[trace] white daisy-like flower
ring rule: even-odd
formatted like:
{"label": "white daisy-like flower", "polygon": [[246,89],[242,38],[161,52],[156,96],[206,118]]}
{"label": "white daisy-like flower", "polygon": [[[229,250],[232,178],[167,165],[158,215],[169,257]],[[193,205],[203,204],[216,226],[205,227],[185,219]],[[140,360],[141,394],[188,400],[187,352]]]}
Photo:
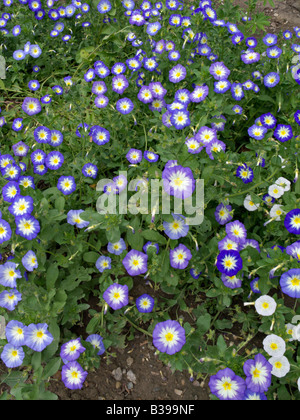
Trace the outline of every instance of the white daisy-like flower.
{"label": "white daisy-like flower", "polygon": [[276,335],[273,334],[266,337],[263,342],[264,349],[270,356],[278,358],[282,357],[285,353],[286,349],[286,344],[284,340],[280,337]]}
{"label": "white daisy-like flower", "polygon": [[291,182],[285,178],[283,177],[281,177],[276,180],[278,181],[275,181],[275,184],[280,186],[284,189],[284,193],[285,192],[289,191],[291,186]]}
{"label": "white daisy-like flower", "polygon": [[267,295],[264,295],[257,299],[255,303],[255,307],[258,314],[264,316],[271,316],[275,313],[277,306],[275,300],[271,297]]}
{"label": "white daisy-like flower", "polygon": [[286,330],[286,332],[290,338],[287,340],[290,342],[294,341],[293,335],[293,331],[295,327],[296,326],[290,323],[285,326]]}
{"label": "white daisy-like flower", "polygon": [[276,204],[271,208],[270,213],[271,218],[276,218],[275,221],[279,221],[281,220],[280,217],[285,213],[282,209],[283,206],[282,205],[278,205]]}
{"label": "white daisy-like flower", "polygon": [[274,184],[269,187],[268,192],[269,195],[274,198],[280,198],[284,193],[284,188],[276,184]]}
{"label": "white daisy-like flower", "polygon": [[258,210],[259,206],[260,205],[255,204],[252,200],[251,196],[249,195],[247,195],[244,201],[244,207],[249,211],[254,211]]}
{"label": "white daisy-like flower", "polygon": [[294,326],[292,334],[293,338],[293,340],[298,341],[300,341],[300,324],[296,325],[298,326]]}
{"label": "white daisy-like flower", "polygon": [[287,358],[284,356],[280,357],[271,357],[273,358],[269,359],[269,363],[273,366],[272,375],[277,377],[278,378],[282,378],[286,376],[289,372],[291,367],[289,362]]}

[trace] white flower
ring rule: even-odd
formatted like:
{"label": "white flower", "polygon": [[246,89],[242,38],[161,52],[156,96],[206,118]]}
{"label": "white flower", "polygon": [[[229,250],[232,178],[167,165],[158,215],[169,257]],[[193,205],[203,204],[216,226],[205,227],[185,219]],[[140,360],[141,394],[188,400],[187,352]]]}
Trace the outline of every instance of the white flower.
{"label": "white flower", "polygon": [[300,391],[300,377],[297,382],[299,393]]}
{"label": "white flower", "polygon": [[298,326],[294,326],[293,331],[293,339],[296,341],[300,341],[300,324],[296,325]]}
{"label": "white flower", "polygon": [[270,213],[271,218],[276,218],[275,221],[280,221],[280,216],[285,213],[282,209],[282,205],[278,205],[276,204],[271,208]]}
{"label": "white flower", "polygon": [[264,295],[257,299],[255,303],[255,308],[259,315],[266,316],[270,316],[274,314],[276,310],[277,306],[277,305],[274,299],[268,295]]}
{"label": "white flower", "polygon": [[273,358],[269,359],[269,363],[273,366],[272,375],[277,377],[278,378],[282,378],[286,376],[289,373],[290,369],[290,364],[288,360],[285,356],[281,357],[271,357]]}
{"label": "white flower", "polygon": [[280,177],[276,182],[275,180],[275,184],[276,184],[282,187],[284,190],[286,192],[290,190],[291,182],[285,178],[284,177]]}
{"label": "white flower", "polygon": [[280,198],[284,193],[284,189],[280,186],[276,184],[274,184],[269,187],[268,192],[269,195],[274,198]]}
{"label": "white flower", "polygon": [[256,211],[259,207],[259,205],[255,204],[252,200],[251,196],[249,195],[247,195],[244,201],[244,207],[249,211]]}
{"label": "white flower", "polygon": [[293,331],[295,327],[295,325],[289,323],[289,324],[286,325],[285,328],[286,326],[286,331],[287,333],[290,337],[291,338],[287,341],[291,342],[294,341],[293,335]]}
{"label": "white flower", "polygon": [[270,356],[279,358],[283,356],[286,350],[286,344],[284,340],[280,337],[274,334],[272,335],[267,336],[263,342],[264,349]]}

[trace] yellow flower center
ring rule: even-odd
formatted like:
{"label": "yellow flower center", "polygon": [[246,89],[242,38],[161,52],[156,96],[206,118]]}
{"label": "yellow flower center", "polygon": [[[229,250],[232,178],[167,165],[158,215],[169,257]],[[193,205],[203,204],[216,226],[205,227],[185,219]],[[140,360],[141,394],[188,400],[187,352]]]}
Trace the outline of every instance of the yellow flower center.
{"label": "yellow flower center", "polygon": [[173,340],[174,336],[170,331],[169,333],[168,333],[165,335],[166,341],[171,342]]}
{"label": "yellow flower center", "polygon": [[232,385],[230,383],[226,382],[223,384],[224,391],[225,390],[226,391],[230,391],[232,389]]}
{"label": "yellow flower center", "polygon": [[291,284],[296,287],[299,287],[300,283],[300,279],[296,277],[291,280]]}

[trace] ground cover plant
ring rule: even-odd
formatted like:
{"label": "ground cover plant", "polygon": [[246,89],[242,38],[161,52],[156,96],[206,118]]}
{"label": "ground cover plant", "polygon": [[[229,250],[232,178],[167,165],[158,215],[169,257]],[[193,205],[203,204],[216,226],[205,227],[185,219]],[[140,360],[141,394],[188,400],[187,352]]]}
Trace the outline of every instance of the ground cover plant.
{"label": "ground cover plant", "polygon": [[[1,359],[9,371],[0,379],[11,387],[1,395],[1,399],[57,399],[48,389],[49,378],[59,372],[66,387],[73,390],[82,388],[90,371],[103,363],[102,356],[114,347],[124,347],[137,330],[149,336],[161,360],[176,370],[188,370],[192,379],[207,378],[212,399],[246,400],[251,399],[299,399],[300,373],[299,361],[300,313],[297,303],[300,296],[300,196],[299,164],[300,116],[300,27],[276,35],[267,33],[261,40],[253,36],[253,28],[264,29],[266,18],[245,16],[227,0],[218,10],[210,0],[191,5],[174,0],[159,2],[102,0],[72,3],[32,0],[3,0],[0,21],[1,53],[6,62],[0,85],[1,92],[0,134],[1,204],[0,227],[1,261],[0,269]],[[134,285],[151,284],[152,294],[144,294],[133,300]],[[90,317],[84,336],[77,336],[76,329],[87,311]],[[224,332],[238,330],[239,342],[229,343],[224,338]],[[259,336],[259,348],[249,351],[247,345]],[[90,296],[98,298],[97,310],[88,304]],[[184,314],[192,315],[196,323],[188,322]]]}

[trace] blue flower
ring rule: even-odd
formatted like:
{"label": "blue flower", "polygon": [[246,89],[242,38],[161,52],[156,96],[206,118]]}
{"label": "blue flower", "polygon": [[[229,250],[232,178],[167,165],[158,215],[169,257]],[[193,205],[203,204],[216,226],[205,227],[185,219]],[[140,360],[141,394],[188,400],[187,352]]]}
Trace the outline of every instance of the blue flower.
{"label": "blue flower", "polygon": [[42,352],[45,348],[51,344],[54,339],[52,335],[48,330],[48,325],[45,323],[41,323],[37,324],[31,324],[26,328],[25,333],[25,340],[26,346],[33,350],[38,352]]}
{"label": "blue flower", "polygon": [[21,322],[13,320],[7,323],[5,332],[7,340],[7,341],[14,346],[20,347],[24,345],[25,345],[25,332],[27,327]]}
{"label": "blue flower", "polygon": [[122,254],[125,249],[126,251],[126,246],[125,242],[122,238],[117,242],[113,243],[109,242],[107,248],[108,252],[113,254],[116,255],[120,255]]}
{"label": "blue flower", "polygon": [[96,267],[99,271],[101,273],[108,269],[111,269],[111,259],[110,257],[102,256],[101,257],[100,256],[96,262]]}
{"label": "blue flower", "polygon": [[247,376],[246,381],[247,388],[251,391],[261,393],[267,392],[271,384],[272,378],[272,365],[267,361],[263,355],[259,354],[255,356],[254,360],[247,360],[245,363],[243,368],[246,375]]}
{"label": "blue flower", "polygon": [[281,276],[280,283],[281,288],[283,293],[293,298],[300,298],[300,269],[290,269],[290,270],[286,272]]}
{"label": "blue flower", "polygon": [[15,368],[21,366],[23,362],[25,355],[23,348],[9,343],[4,346],[1,356],[2,361],[3,361],[7,368]]}
{"label": "blue flower", "polygon": [[82,366],[76,361],[72,361],[74,362],[70,362],[62,367],[62,380],[65,386],[69,389],[73,390],[77,389],[81,389],[86,378],[88,374],[88,372],[83,370]]}
{"label": "blue flower", "polygon": [[223,274],[225,274],[230,277],[235,276],[243,267],[243,262],[238,251],[229,250],[229,251],[224,250],[222,251],[221,251],[217,258],[217,262],[216,264],[219,271]]}
{"label": "blue flower", "polygon": [[211,392],[221,400],[228,400],[226,401],[235,400],[242,400],[246,389],[246,385],[244,379],[238,376],[237,376],[231,369],[227,368],[220,371],[215,375],[210,378],[209,385]]}
{"label": "blue flower", "polygon": [[152,312],[154,305],[155,301],[152,297],[147,294],[143,294],[143,295],[136,299],[136,304],[137,308],[140,313],[148,313]]}
{"label": "blue flower", "polygon": [[114,283],[115,284],[113,284],[107,288],[103,295],[103,298],[108,305],[113,309],[116,310],[120,309],[125,306],[128,305],[129,300],[128,295],[128,286],[126,285],[122,285]]}
{"label": "blue flower", "polygon": [[245,184],[249,183],[253,181],[254,175],[253,170],[245,164],[242,164],[244,165],[238,167],[236,174],[236,176],[242,180]]}
{"label": "blue flower", "polygon": [[22,263],[25,269],[30,272],[34,271],[34,269],[38,268],[38,263],[36,254],[32,251],[31,250],[27,252],[22,259]]}
{"label": "blue flower", "polygon": [[16,280],[22,278],[21,272],[17,269],[17,265],[13,262],[7,261],[5,264],[0,266],[0,284],[6,287],[14,288],[18,285]]}
{"label": "blue flower", "polygon": [[98,351],[97,355],[101,355],[105,352],[105,348],[103,342],[103,338],[98,334],[92,334],[87,337],[86,341],[92,344],[94,348],[95,348],[100,351]]}
{"label": "blue flower", "polygon": [[18,303],[18,302],[22,300],[22,295],[15,287],[14,289],[6,290],[0,293],[0,307],[6,308],[7,310],[12,311],[14,310]]}
{"label": "blue flower", "polygon": [[5,243],[3,242],[9,241],[12,235],[11,227],[10,226],[8,222],[2,219],[0,219],[0,244]]}
{"label": "blue flower", "polygon": [[57,186],[58,190],[62,192],[65,195],[69,195],[73,193],[76,189],[76,185],[75,180],[73,176],[61,176],[58,180]]}
{"label": "blue flower", "polygon": [[60,357],[64,360],[69,361],[67,362],[72,362],[78,359],[82,353],[84,353],[86,349],[82,346],[80,338],[78,338],[69,341],[61,346]]}
{"label": "blue flower", "polygon": [[189,226],[185,224],[185,219],[183,216],[174,214],[173,215],[174,220],[171,222],[163,222],[164,231],[169,238],[174,240],[187,236],[187,235],[189,231]]}
{"label": "blue flower", "polygon": [[16,217],[21,216],[30,215],[32,212],[34,208],[34,201],[32,197],[30,196],[25,196],[17,195],[11,205],[8,209],[11,214]]}
{"label": "blue flower", "polygon": [[169,320],[156,324],[153,333],[153,344],[160,352],[165,353],[169,355],[173,355],[179,352],[182,348],[186,342],[185,331],[183,327],[176,321]]}

